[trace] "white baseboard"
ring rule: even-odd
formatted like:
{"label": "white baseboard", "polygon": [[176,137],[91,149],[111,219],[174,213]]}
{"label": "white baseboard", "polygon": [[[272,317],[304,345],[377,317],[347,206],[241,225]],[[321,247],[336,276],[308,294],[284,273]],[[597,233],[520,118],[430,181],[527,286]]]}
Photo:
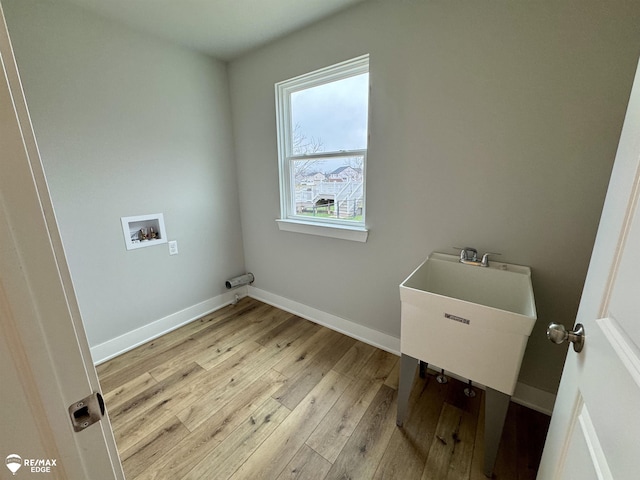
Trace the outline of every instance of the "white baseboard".
{"label": "white baseboard", "polygon": [[397,355],[400,355],[400,339],[393,336],[325,312],[249,285],[248,294],[251,297],[326,327],[344,334],[368,344]]}
{"label": "white baseboard", "polygon": [[514,393],[511,400],[519,404],[537,411],[550,416],[552,412],[556,399],[556,395],[520,382],[518,382]]}
{"label": "white baseboard", "polygon": [[98,365],[110,359],[180,327],[188,323],[234,302],[236,293],[241,297],[247,296],[247,287],[240,287],[179,311],[107,341],[90,348],[94,364]]}
{"label": "white baseboard", "polygon": [[[255,287],[248,286],[248,295],[253,298],[334,330],[371,345],[382,349],[396,355],[400,355],[400,339],[345,319]],[[551,415],[556,395],[525,384],[518,382],[512,398],[514,402],[545,414]],[[476,385],[480,388],[485,389],[482,385]]]}

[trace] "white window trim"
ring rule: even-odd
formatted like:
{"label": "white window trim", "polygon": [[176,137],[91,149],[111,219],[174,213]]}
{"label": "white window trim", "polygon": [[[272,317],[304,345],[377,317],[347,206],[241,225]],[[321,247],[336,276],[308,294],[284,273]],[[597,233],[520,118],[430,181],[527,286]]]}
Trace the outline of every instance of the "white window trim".
{"label": "white window trim", "polygon": [[369,72],[369,54],[290,79],[276,84],[276,114],[278,142],[279,172],[280,203],[281,217],[276,220],[280,230],[364,242],[368,239],[368,231],[364,222],[359,222],[327,218],[317,219],[296,215],[291,185],[290,162],[297,159],[345,157],[351,154],[364,155],[363,170],[363,218],[366,222],[366,180],[367,150],[363,150],[328,152],[320,152],[316,154],[294,156],[290,149],[292,144],[290,136],[292,130],[290,96],[295,92],[360,74]]}
{"label": "white window trim", "polygon": [[316,222],[305,222],[300,220],[278,219],[276,221],[280,230],[285,231],[298,233],[315,235],[334,238],[362,242],[366,242],[368,237],[368,230],[364,227],[358,227],[347,225],[332,224]]}

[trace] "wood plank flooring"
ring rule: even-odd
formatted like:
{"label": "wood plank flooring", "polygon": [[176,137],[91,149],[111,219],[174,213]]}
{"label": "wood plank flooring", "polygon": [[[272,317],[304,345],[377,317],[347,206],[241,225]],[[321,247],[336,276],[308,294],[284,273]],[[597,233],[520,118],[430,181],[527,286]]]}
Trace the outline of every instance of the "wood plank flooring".
{"label": "wood plank flooring", "polygon": [[[409,415],[402,429],[395,426],[399,358],[393,355],[250,298],[244,298],[236,306],[229,306],[100,365],[97,369],[127,480],[233,479],[270,480],[398,479],[405,480],[483,479],[483,392],[470,399],[463,394],[464,385],[454,379],[441,386],[431,374],[425,379],[416,378],[411,396]],[[511,403],[495,470],[495,478],[511,480],[534,480],[550,418],[526,408]]]}

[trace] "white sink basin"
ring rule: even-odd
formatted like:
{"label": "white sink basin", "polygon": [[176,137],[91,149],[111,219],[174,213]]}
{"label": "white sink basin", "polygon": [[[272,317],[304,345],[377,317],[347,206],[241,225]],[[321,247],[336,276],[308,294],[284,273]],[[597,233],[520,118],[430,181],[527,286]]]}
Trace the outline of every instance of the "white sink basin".
{"label": "white sink basin", "polygon": [[493,262],[487,267],[473,266],[460,263],[458,256],[438,253],[433,253],[399,286],[402,306],[401,352],[442,369],[509,395],[513,394],[527,342],[537,317],[529,267]]}

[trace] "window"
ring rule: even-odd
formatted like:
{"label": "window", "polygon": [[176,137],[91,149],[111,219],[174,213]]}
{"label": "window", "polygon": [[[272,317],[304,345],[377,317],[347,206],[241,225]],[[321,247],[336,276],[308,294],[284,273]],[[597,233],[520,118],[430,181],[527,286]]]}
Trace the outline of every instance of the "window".
{"label": "window", "polygon": [[365,180],[368,133],[369,57],[366,55],[276,84],[276,96],[281,208],[280,229],[362,241],[366,241],[365,216]]}

